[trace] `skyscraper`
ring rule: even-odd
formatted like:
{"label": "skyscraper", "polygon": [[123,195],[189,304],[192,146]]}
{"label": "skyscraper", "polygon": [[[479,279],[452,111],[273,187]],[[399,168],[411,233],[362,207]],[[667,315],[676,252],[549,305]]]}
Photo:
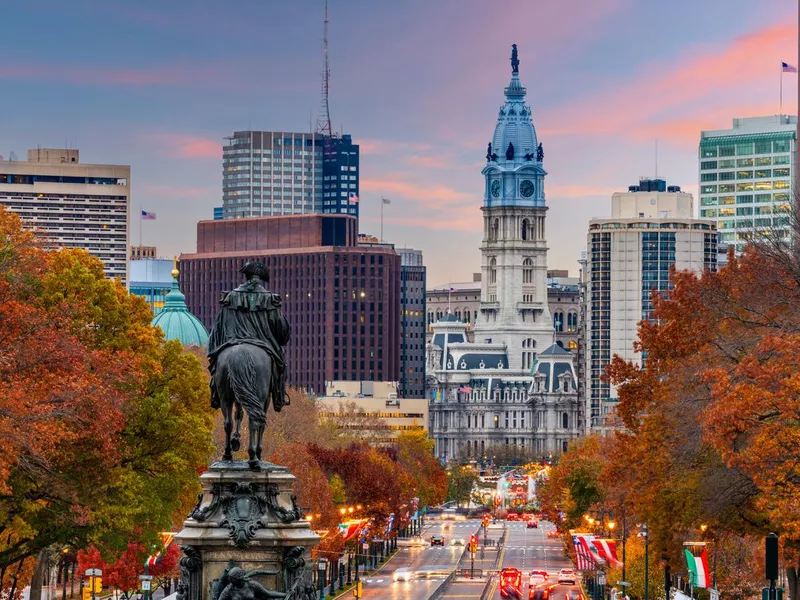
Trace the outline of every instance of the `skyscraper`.
{"label": "skyscraper", "polygon": [[639,321],[650,317],[653,307],[651,291],[666,293],[672,288],[669,279],[670,268],[702,272],[706,269],[715,270],[717,258],[717,232],[714,220],[698,220],[693,217],[693,197],[676,186],[667,186],[664,180],[642,179],[638,185],[630,186],[628,192],[612,194],[611,217],[607,219],[592,219],[589,224],[586,261],[582,271],[585,278],[585,354],[587,431],[604,431],[614,425],[617,399],[615,388],[602,378],[613,355],[642,364],[642,356],[633,350]]}
{"label": "skyscraper", "polygon": [[351,135],[331,136],[309,133],[295,133],[260,131],[237,131],[227,139],[228,143],[223,148],[223,219],[320,213],[359,215],[359,145],[353,144]]}
{"label": "skyscraper", "polygon": [[126,284],[129,240],[130,165],[80,164],[78,149],[39,148],[28,151],[28,161],[0,161],[0,202],[12,212],[19,214],[26,225],[37,230],[53,247],[82,248],[103,261],[105,276],[117,278]]}
{"label": "skyscraper", "polygon": [[735,247],[736,252],[740,252],[754,233],[775,229],[778,236],[789,236],[789,216],[797,155],[797,117],[793,115],[772,115],[774,116],[733,119],[732,129],[705,131],[701,132],[699,147],[700,199],[700,217],[714,219],[720,232],[720,242]]}
{"label": "skyscraper", "polygon": [[400,373],[398,393],[403,398],[425,398],[425,358],[426,278],[426,268],[423,263],[422,251],[410,249],[396,249],[401,259],[401,304]]}
{"label": "skyscraper", "polygon": [[482,172],[484,180],[481,297],[472,342],[466,341],[467,325],[450,312],[431,325],[433,336],[427,350],[426,378],[428,383],[430,430],[440,460],[501,457],[526,460],[565,450],[569,440],[579,435],[582,427],[582,406],[578,399],[573,355],[556,344],[547,295],[547,246],[545,232],[544,153],[531,119],[531,108],[525,104],[526,91],[520,82],[517,49],[513,45],[511,82],[505,89],[505,102],[500,109]]}

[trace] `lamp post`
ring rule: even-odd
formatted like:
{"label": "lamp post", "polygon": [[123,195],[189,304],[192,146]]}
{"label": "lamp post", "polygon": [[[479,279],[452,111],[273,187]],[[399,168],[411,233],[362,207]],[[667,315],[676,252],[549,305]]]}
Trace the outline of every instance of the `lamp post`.
{"label": "lamp post", "polygon": [[643,531],[645,539],[645,569],[644,592],[644,600],[649,600],[649,531],[646,522],[643,527]]}
{"label": "lamp post", "polygon": [[325,576],[327,559],[323,558],[320,558],[318,564],[318,572],[319,594],[319,599],[324,600],[324,591],[326,580]]}

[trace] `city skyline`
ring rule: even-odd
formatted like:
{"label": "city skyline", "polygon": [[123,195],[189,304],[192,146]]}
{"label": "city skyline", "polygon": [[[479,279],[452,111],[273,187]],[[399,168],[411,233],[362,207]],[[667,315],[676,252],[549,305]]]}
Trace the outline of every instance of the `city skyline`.
{"label": "city skyline", "polygon": [[[780,62],[797,63],[795,2],[775,0],[754,5],[738,0],[699,7],[685,0],[666,6],[644,6],[631,0],[551,2],[535,7],[511,1],[498,10],[488,3],[414,0],[399,5],[389,2],[330,2],[331,108],[335,131],[351,133],[362,151],[361,232],[378,234],[381,195],[393,199],[384,216],[386,241],[423,250],[430,284],[469,280],[480,264],[482,168],[492,120],[502,103],[510,43],[519,44],[521,75],[546,157],[549,267],[576,271],[590,217],[606,215],[610,194],[655,171],[655,139],[659,140],[658,174],[697,197],[697,145],[701,130],[728,128],[732,118],[777,114]],[[301,130],[316,121],[320,101],[323,0],[305,0],[291,5],[244,2],[227,11],[205,2],[174,2],[168,10],[151,1],[130,8],[83,0],[67,5],[48,2],[12,7],[7,17],[19,25],[9,32],[6,65],[0,68],[0,82],[10,93],[0,95],[0,109],[13,116],[0,132],[0,154],[24,156],[29,147],[79,147],[84,162],[131,164],[132,214],[141,208],[157,212],[158,220],[146,224],[143,240],[168,256],[195,251],[196,221],[212,218],[212,208],[221,204],[222,139],[235,129]],[[797,75],[785,75],[782,112],[796,114]],[[28,33],[35,27],[39,35],[31,46]],[[138,240],[138,223],[132,218],[131,233]]]}

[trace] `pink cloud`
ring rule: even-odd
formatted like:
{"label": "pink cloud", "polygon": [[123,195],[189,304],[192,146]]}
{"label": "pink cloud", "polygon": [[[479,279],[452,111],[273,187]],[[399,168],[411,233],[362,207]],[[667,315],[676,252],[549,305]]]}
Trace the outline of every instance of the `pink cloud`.
{"label": "pink cloud", "polygon": [[157,145],[160,153],[164,156],[172,158],[195,158],[221,160],[222,146],[221,142],[197,136],[173,133],[153,133],[145,136],[151,142]]}
{"label": "pink cloud", "polygon": [[167,198],[175,198],[182,199],[203,197],[215,193],[207,188],[187,186],[162,185],[146,183],[138,186],[137,195],[139,198],[143,195],[151,197],[155,200]]}
{"label": "pink cloud", "polygon": [[[726,127],[733,116],[753,116],[743,113],[743,102],[766,107],[765,98],[774,93],[779,67],[778,58],[796,55],[797,29],[793,22],[782,21],[733,40],[724,47],[711,49],[706,46],[698,48],[669,65],[652,63],[643,67],[641,75],[630,83],[617,84],[551,111],[544,111],[539,121],[542,135],[622,134],[635,139],[660,137],[679,142],[696,141],[701,128]],[[787,76],[786,89],[796,88],[796,76]],[[774,115],[778,109],[777,102],[770,108],[758,108]],[[713,121],[707,117],[711,111],[724,119]],[[795,108],[786,103],[784,111]]]}
{"label": "pink cloud", "polygon": [[475,198],[474,194],[465,193],[444,185],[410,182],[392,178],[379,179],[371,178],[362,178],[359,183],[361,192],[370,192],[395,199],[401,198],[415,202],[425,203],[431,209],[435,208],[431,203],[447,206],[462,205],[466,203],[473,202]]}
{"label": "pink cloud", "polygon": [[568,184],[564,185],[552,184],[548,184],[546,188],[546,194],[548,198],[580,198],[596,196],[610,197],[615,192],[621,191],[618,187],[606,186],[578,185]]}

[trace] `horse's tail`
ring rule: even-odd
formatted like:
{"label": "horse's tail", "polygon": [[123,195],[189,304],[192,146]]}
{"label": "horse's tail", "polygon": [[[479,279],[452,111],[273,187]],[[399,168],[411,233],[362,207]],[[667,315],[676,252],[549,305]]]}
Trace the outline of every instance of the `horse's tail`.
{"label": "horse's tail", "polygon": [[254,420],[258,425],[266,424],[266,408],[258,396],[258,379],[255,361],[249,352],[243,350],[240,354],[240,360],[232,361],[227,372],[228,378],[228,384],[235,399],[245,410],[250,418]]}

